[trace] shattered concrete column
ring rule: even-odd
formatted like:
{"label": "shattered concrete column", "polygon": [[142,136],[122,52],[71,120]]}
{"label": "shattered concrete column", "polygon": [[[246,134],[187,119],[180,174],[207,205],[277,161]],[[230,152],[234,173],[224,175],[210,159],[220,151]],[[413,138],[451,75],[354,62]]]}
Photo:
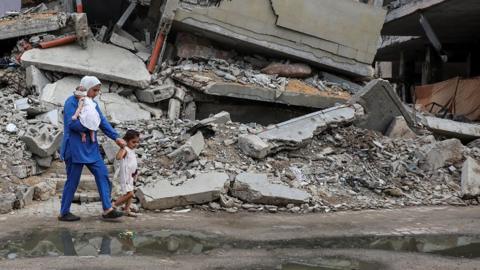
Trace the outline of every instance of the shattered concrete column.
{"label": "shattered concrete column", "polygon": [[179,118],[180,117],[181,107],[181,103],[178,99],[172,98],[169,101],[168,114],[168,118],[171,120],[175,120]]}
{"label": "shattered concrete column", "polygon": [[414,129],[414,121],[394,91],[390,83],[384,80],[377,79],[370,82],[348,102],[351,104],[357,103],[363,106],[365,111],[365,115],[355,121],[355,125],[362,128],[374,130],[385,133],[392,121],[398,116],[403,116],[410,127]]}
{"label": "shattered concrete column", "polygon": [[32,88],[36,94],[41,95],[41,92],[45,86],[51,82],[43,73],[41,70],[36,67],[32,65],[26,68],[26,83],[27,87]]}

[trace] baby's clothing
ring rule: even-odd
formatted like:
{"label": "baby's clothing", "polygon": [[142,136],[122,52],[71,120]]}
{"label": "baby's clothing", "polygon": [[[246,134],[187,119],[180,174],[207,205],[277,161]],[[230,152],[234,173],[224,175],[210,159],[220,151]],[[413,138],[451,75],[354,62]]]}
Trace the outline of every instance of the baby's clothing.
{"label": "baby's clothing", "polygon": [[135,151],[125,146],[126,154],[124,159],[119,160],[119,174],[118,176],[121,188],[121,192],[124,194],[134,190],[134,176],[137,172],[138,166]]}
{"label": "baby's clothing", "polygon": [[84,104],[79,116],[80,123],[86,128],[93,131],[97,131],[101,122],[101,120],[98,112],[96,109],[97,104],[89,97],[85,97],[83,100]]}

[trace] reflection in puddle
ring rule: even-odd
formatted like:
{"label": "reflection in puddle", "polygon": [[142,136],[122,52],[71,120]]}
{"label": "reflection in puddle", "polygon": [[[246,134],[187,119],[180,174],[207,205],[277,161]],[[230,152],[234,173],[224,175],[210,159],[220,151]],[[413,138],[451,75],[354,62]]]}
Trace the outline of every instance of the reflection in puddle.
{"label": "reflection in puddle", "polygon": [[[299,239],[280,241],[247,241],[230,239],[188,231],[172,231],[168,230],[135,232],[123,231],[101,232],[74,232],[64,229],[50,231],[37,231],[27,234],[18,234],[8,239],[0,241],[0,259],[11,259],[29,257],[68,256],[97,256],[101,255],[122,256],[140,255],[145,256],[197,254],[207,253],[215,249],[263,249],[267,250],[287,248],[313,249],[374,249],[401,252],[429,253],[438,255],[468,258],[480,258],[480,236],[472,235],[393,236],[357,237]],[[331,268],[331,263],[326,265],[324,260],[310,266],[318,268],[299,268],[303,269],[346,269],[344,268]],[[357,263],[347,269],[365,269],[360,262],[354,262],[350,260],[339,260],[336,264]],[[296,269],[294,264],[286,264],[283,269]]]}
{"label": "reflection in puddle", "polygon": [[293,262],[287,263],[282,265],[279,269],[284,270],[369,270],[384,269],[385,267],[378,263],[372,262],[368,262],[349,258],[337,257],[327,257],[323,258],[319,258],[311,260],[307,263],[301,262]]}

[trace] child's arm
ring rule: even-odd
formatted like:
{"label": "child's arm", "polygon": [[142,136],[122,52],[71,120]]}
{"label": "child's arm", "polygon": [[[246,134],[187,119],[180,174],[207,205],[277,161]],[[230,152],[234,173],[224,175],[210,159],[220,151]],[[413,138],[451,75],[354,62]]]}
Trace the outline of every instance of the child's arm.
{"label": "child's arm", "polygon": [[117,160],[121,160],[124,159],[127,153],[125,149],[123,148],[122,148],[117,152],[116,157]]}

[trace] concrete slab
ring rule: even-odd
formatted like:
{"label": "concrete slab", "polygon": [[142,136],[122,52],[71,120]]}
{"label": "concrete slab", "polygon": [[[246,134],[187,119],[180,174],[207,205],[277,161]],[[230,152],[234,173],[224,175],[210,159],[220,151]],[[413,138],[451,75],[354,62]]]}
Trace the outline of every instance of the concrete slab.
{"label": "concrete slab", "polygon": [[465,198],[475,198],[480,196],[480,162],[470,157],[468,157],[464,163],[462,169],[461,180],[462,196]]}
{"label": "concrete slab", "polygon": [[[67,20],[67,16],[65,13],[47,12],[43,12],[41,13],[32,13],[27,15],[23,15],[11,18],[6,18],[0,21],[0,40],[8,39],[12,38],[25,36],[40,33],[48,32],[58,30],[65,27]],[[4,0],[1,1],[3,4]]]}
{"label": "concrete slab", "polygon": [[420,167],[426,171],[430,171],[432,172],[448,165],[455,164],[459,162],[464,158],[463,153],[465,149],[460,140],[456,139],[450,139],[423,146],[418,154],[419,161]]}
{"label": "concrete slab", "polygon": [[136,194],[140,201],[143,208],[151,210],[160,209],[167,209],[175,207],[197,204],[202,204],[219,199],[221,193],[225,193],[225,185],[228,181],[229,178],[227,174],[223,173],[209,173],[205,174],[202,174],[180,186],[172,186],[169,182],[162,180],[139,188]]}
{"label": "concrete slab", "polygon": [[143,90],[139,90],[135,91],[135,94],[138,100],[147,103],[155,103],[171,98],[175,93],[175,86],[172,81],[172,83],[166,83],[162,85],[159,85],[151,86],[148,88]]}
{"label": "concrete slab", "polygon": [[463,141],[471,141],[480,138],[480,125],[460,122],[428,116],[425,116],[424,119],[425,119],[424,124],[427,129],[438,135],[444,136],[448,138],[457,138]]}
{"label": "concrete slab", "polygon": [[[318,2],[314,0],[304,0],[292,2],[284,0],[246,0],[244,1],[221,1],[218,6],[205,7],[173,8],[174,12],[175,27],[183,31],[194,31],[205,37],[225,43],[226,47],[239,47],[252,51],[262,51],[274,52],[283,56],[299,59],[318,66],[356,76],[369,76],[373,75],[373,70],[369,65],[373,61],[375,54],[380,32],[386,12],[385,10],[349,0],[326,0],[322,2],[322,8],[318,9]],[[170,15],[172,11],[166,8],[165,17]],[[171,0],[173,4],[179,1]]]}
{"label": "concrete slab", "polygon": [[41,92],[45,86],[51,82],[43,73],[41,70],[32,65],[26,68],[26,86],[32,89],[39,95],[41,95]]}
{"label": "concrete slab", "polygon": [[104,111],[107,118],[110,122],[114,123],[118,123],[131,121],[146,120],[150,120],[152,115],[148,111],[141,109],[138,103],[133,102],[126,98],[114,93],[107,93],[100,95],[99,100],[104,107]]}
{"label": "concrete slab", "polygon": [[[76,76],[67,76],[53,83],[48,84],[44,87],[40,96],[40,100],[57,106],[63,106],[67,98],[70,97],[75,89],[80,83],[81,78]],[[108,93],[108,84],[103,82],[101,89],[102,93]]]}
{"label": "concrete slab", "polygon": [[119,35],[116,33],[112,33],[111,37],[110,38],[110,42],[113,44],[131,51],[134,51],[135,49],[134,42],[129,39]]}
{"label": "concrete slab", "polygon": [[351,123],[358,117],[363,115],[363,109],[358,105],[342,105],[296,118],[290,120],[273,126],[255,135],[240,136],[238,142],[241,149],[249,156],[257,158],[262,158],[269,154],[277,152],[286,149],[295,149],[309,142],[312,138],[325,130],[331,125],[346,125]]}
{"label": "concrete slab", "polygon": [[299,189],[287,187],[283,185],[270,183],[266,174],[244,173],[237,175],[231,191],[232,196],[236,197],[246,202],[273,205],[284,206],[288,204],[299,204],[308,202],[310,195],[305,191]]}
{"label": "concrete slab", "polygon": [[351,104],[357,103],[363,106],[365,112],[364,116],[359,118],[355,121],[355,125],[362,128],[374,130],[385,133],[393,120],[398,116],[403,116],[410,127],[414,128],[414,122],[410,115],[388,81],[377,79],[371,81],[348,102]]}
{"label": "concrete slab", "polygon": [[22,65],[26,67],[34,65],[42,69],[81,75],[94,75],[101,79],[141,88],[145,88],[150,84],[151,76],[145,66],[144,62],[134,54],[127,50],[112,45],[106,44],[92,40],[88,40],[88,49],[83,49],[79,45],[75,44],[46,49],[33,49],[26,52],[22,55]]}
{"label": "concrete slab", "polygon": [[213,123],[218,124],[225,124],[230,121],[231,121],[230,114],[230,113],[223,111],[221,112],[216,114],[208,118],[203,119],[199,122],[202,124],[204,124],[204,125]]}
{"label": "concrete slab", "polygon": [[385,135],[391,138],[402,139],[415,139],[417,136],[410,128],[406,122],[403,116],[399,116],[395,118],[394,119],[387,130]]}
{"label": "concrete slab", "polygon": [[59,127],[60,125],[61,114],[59,110],[57,109],[50,111],[43,114],[37,115],[35,118],[49,123],[55,126]]}
{"label": "concrete slab", "polygon": [[118,152],[120,148],[119,147],[115,142],[111,140],[104,141],[101,145],[106,157],[107,161],[111,164],[115,161],[117,152]]}

